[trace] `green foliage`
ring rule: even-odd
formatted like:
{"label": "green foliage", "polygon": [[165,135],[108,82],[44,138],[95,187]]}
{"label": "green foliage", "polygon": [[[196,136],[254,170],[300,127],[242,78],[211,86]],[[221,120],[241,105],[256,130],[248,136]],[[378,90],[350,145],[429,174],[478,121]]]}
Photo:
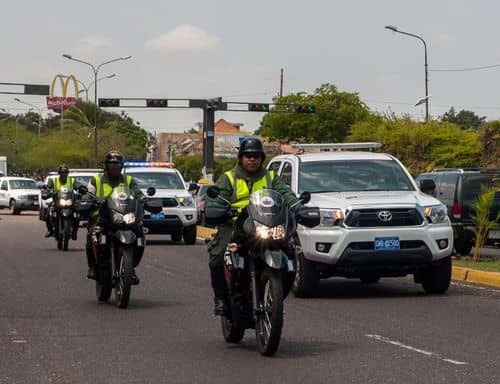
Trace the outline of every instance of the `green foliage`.
{"label": "green foliage", "polygon": [[[310,142],[335,142],[342,141],[347,135],[351,126],[355,123],[364,120],[370,116],[368,108],[359,98],[358,93],[340,92],[333,84],[324,84],[315,90],[314,94],[309,94],[301,92],[280,98],[275,98],[274,102],[278,104],[274,107],[271,113],[266,114],[261,122],[261,126],[256,133],[266,137],[272,140]],[[316,106],[316,113],[291,113],[288,106],[279,104],[310,105]]]}
{"label": "green foliage", "polygon": [[477,130],[485,123],[486,117],[480,117],[472,111],[466,110],[462,110],[456,113],[454,107],[451,107],[449,111],[444,114],[441,118],[441,121],[446,122],[453,123],[457,125],[462,129],[470,129]]}
{"label": "green foliage", "polygon": [[479,165],[481,150],[477,132],[460,130],[455,124],[432,121],[425,124],[414,121],[407,117],[403,118],[374,116],[356,124],[351,129],[351,133],[347,139],[349,142],[370,141],[382,142],[383,146],[382,151],[390,153],[402,161],[414,175],[438,167],[473,167]]}
{"label": "green foliage", "polygon": [[481,193],[472,205],[474,212],[471,218],[475,225],[474,231],[476,236],[474,250],[473,261],[480,261],[480,248],[484,247],[488,231],[498,225],[500,221],[500,211],[495,218],[491,219],[491,210],[496,193],[500,191],[500,187],[496,186],[489,187],[481,186]]}
{"label": "green foliage", "polygon": [[[177,156],[174,158],[175,166],[181,173],[185,180],[191,180],[195,182],[202,177],[202,155],[195,155],[193,156]],[[214,176],[214,182],[225,172],[233,168],[237,161],[235,158],[231,159],[216,157],[214,160],[215,165]]]}
{"label": "green foliage", "polygon": [[485,167],[496,168],[500,168],[500,120],[485,123],[481,128],[479,132],[479,140],[481,144],[481,165]]}

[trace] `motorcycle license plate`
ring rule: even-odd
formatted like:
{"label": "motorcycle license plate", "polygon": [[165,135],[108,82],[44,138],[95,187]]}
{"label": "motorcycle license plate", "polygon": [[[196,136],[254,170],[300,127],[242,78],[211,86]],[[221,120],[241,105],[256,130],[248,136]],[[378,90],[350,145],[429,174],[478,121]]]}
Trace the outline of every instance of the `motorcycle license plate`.
{"label": "motorcycle license plate", "polygon": [[490,230],[488,233],[487,237],[490,239],[500,239],[500,230]]}
{"label": "motorcycle license plate", "polygon": [[160,220],[164,220],[165,218],[165,216],[163,212],[158,212],[160,213],[151,213],[150,218],[150,219],[155,221]]}
{"label": "motorcycle license plate", "polygon": [[374,249],[377,250],[399,250],[400,248],[400,242],[399,237],[376,237],[374,240]]}

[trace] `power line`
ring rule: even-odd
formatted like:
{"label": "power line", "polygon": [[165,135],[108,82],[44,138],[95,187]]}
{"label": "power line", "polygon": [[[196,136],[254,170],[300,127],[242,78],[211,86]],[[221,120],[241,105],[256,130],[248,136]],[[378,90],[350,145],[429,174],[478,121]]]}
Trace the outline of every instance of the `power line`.
{"label": "power line", "polygon": [[475,67],[471,67],[452,69],[429,69],[429,71],[436,72],[461,72],[472,71],[488,69],[499,67],[500,67],[500,64],[492,64],[494,65],[479,66]]}

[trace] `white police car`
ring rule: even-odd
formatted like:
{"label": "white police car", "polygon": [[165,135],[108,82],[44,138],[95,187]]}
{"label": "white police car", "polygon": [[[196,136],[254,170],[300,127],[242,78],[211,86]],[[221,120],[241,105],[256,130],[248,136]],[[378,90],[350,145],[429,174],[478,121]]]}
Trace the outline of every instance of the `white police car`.
{"label": "white police car", "polygon": [[123,174],[131,175],[145,194],[148,187],[152,187],[156,188],[156,193],[152,199],[161,199],[163,204],[163,211],[154,215],[145,211],[144,220],[144,226],[147,230],[149,234],[167,234],[171,235],[172,240],[177,242],[183,239],[186,244],[196,244],[196,236],[197,208],[192,193],[196,188],[195,184],[188,186],[181,174],[178,170],[174,168],[172,163],[164,162],[124,162]]}
{"label": "white police car", "polygon": [[397,159],[389,154],[354,151],[338,151],[276,156],[269,162],[268,169],[274,169],[285,180],[298,195],[304,191],[311,192],[311,202],[320,208],[321,224],[313,229],[299,226],[298,233],[302,250],[298,258],[298,266],[293,291],[298,296],[313,295],[321,278],[336,276],[358,278],[367,283],[375,283],[382,277],[395,277],[413,274],[416,283],[421,283],[426,293],[442,293],[447,290],[451,277],[451,254],[453,247],[453,234],[445,206],[436,199],[420,191],[409,173]]}

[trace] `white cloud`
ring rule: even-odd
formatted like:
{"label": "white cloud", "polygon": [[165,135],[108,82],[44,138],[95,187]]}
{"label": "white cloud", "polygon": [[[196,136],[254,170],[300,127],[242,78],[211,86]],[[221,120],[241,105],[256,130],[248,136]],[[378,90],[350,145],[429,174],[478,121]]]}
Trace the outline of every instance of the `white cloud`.
{"label": "white cloud", "polygon": [[76,48],[76,52],[79,54],[88,55],[92,54],[99,50],[99,49],[108,48],[112,46],[112,41],[103,37],[94,36],[85,37],[80,39]]}
{"label": "white cloud", "polygon": [[146,48],[157,51],[170,52],[168,53],[179,52],[191,52],[207,50],[215,48],[219,46],[221,42],[217,36],[209,34],[203,30],[195,26],[188,24],[181,24],[165,34],[156,37],[146,42]]}

